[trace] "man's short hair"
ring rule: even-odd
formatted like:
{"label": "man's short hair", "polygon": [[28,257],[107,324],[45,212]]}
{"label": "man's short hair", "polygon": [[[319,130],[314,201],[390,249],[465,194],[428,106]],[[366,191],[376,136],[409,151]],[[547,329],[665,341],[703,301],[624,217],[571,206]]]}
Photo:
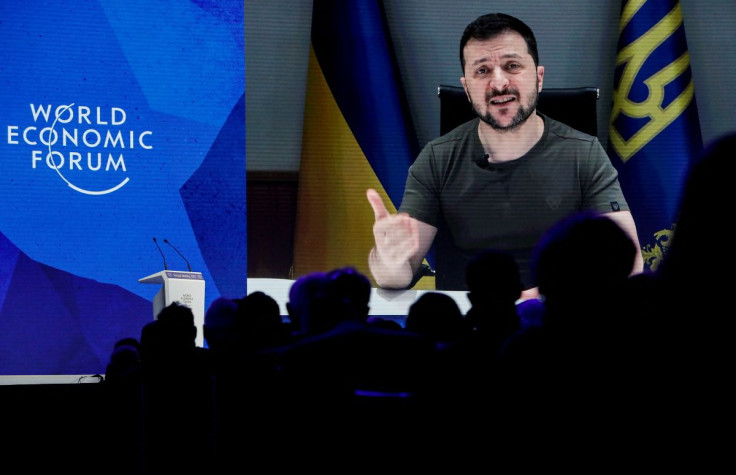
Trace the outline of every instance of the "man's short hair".
{"label": "man's short hair", "polygon": [[461,38],[459,51],[461,66],[464,74],[465,59],[464,56],[464,47],[470,39],[485,40],[492,38],[500,34],[510,31],[516,32],[522,36],[527,46],[528,53],[532,56],[535,66],[539,64],[538,49],[536,39],[530,27],[520,20],[512,16],[502,13],[491,13],[480,16],[468,25],[465,29]]}

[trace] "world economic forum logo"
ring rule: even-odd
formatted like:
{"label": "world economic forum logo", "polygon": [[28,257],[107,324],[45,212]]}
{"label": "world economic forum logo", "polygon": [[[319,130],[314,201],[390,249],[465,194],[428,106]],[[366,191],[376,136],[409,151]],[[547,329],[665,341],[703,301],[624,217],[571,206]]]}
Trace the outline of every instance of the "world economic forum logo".
{"label": "world economic forum logo", "polygon": [[117,107],[93,107],[72,103],[55,106],[48,104],[29,104],[33,124],[23,127],[16,125],[8,125],[7,140],[9,145],[30,145],[30,166],[32,170],[51,170],[71,189],[87,195],[103,195],[112,193],[122,188],[130,181],[125,159],[128,151],[152,151],[152,130],[136,131],[126,127],[127,114],[124,109]]}

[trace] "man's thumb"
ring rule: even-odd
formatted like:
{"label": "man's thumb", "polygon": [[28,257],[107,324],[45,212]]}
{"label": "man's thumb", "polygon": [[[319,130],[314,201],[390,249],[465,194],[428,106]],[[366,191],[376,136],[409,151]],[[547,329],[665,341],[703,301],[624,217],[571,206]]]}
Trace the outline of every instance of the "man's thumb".
{"label": "man's thumb", "polygon": [[375,218],[377,220],[388,216],[389,212],[385,206],[381,197],[375,189],[369,188],[366,193],[369,202],[374,212]]}

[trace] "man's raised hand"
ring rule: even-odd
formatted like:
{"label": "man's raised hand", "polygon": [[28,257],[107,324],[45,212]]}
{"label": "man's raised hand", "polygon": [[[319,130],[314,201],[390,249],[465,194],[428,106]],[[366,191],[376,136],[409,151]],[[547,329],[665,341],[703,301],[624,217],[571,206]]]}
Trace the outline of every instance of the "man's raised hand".
{"label": "man's raised hand", "polygon": [[369,258],[369,263],[376,282],[381,286],[394,287],[400,287],[408,285],[411,281],[413,276],[411,261],[417,254],[419,247],[418,223],[406,213],[391,214],[384,204],[382,198],[376,190],[368,189],[366,195],[375,215],[375,221],[373,227],[375,246]]}

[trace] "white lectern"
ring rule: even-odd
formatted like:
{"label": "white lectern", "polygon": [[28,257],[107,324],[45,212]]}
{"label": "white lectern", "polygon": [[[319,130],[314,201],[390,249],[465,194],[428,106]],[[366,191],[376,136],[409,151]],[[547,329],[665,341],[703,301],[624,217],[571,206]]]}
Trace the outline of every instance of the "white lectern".
{"label": "white lectern", "polygon": [[205,282],[201,273],[197,272],[164,270],[140,279],[139,283],[163,284],[153,300],[153,314],[155,320],[161,310],[172,303],[177,302],[192,309],[197,330],[196,345],[202,348],[204,343],[203,328],[205,309]]}

